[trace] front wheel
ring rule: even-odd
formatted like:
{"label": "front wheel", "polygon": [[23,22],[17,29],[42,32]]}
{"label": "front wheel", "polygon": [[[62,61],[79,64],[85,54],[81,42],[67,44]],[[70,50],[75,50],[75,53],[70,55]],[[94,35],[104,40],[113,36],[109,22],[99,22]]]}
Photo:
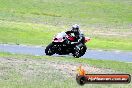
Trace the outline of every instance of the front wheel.
{"label": "front wheel", "polygon": [[45,54],[50,56],[54,54],[54,52],[53,48],[54,44],[52,43],[51,43],[46,47],[45,52]]}
{"label": "front wheel", "polygon": [[75,58],[78,58],[84,55],[86,51],[87,47],[84,45],[80,47],[75,47],[73,53],[72,53]]}

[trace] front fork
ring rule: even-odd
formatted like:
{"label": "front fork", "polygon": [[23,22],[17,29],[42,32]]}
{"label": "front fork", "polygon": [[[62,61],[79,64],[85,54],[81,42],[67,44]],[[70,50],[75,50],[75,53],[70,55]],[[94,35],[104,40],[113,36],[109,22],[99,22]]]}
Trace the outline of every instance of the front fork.
{"label": "front fork", "polygon": [[84,45],[81,43],[75,46],[79,51],[80,49],[80,47]]}

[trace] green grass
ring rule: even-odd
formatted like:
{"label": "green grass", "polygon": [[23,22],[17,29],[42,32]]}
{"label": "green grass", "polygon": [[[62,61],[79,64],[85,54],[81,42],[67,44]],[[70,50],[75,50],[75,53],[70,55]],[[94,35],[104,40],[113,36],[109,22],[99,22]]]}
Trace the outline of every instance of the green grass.
{"label": "green grass", "polygon": [[106,38],[102,39],[103,38],[94,38],[90,41],[92,42],[87,43],[87,44],[89,48],[98,49],[104,49],[109,50],[107,49],[111,50],[109,49],[118,50],[132,50],[132,45],[131,41],[123,39],[117,38],[118,39],[112,38],[109,39],[109,38],[104,39]]}
{"label": "green grass", "polygon": [[132,74],[132,70],[131,66],[132,68],[132,63],[122,62],[117,61],[105,60],[94,60],[89,58],[89,59],[76,58],[68,57],[54,57],[50,56],[52,57],[48,56],[39,56],[25,55],[16,54],[4,53],[0,53],[0,57],[13,57],[18,59],[21,58],[27,58],[31,59],[29,58],[36,59],[45,59],[53,61],[57,61],[68,62],[76,62],[82,64],[87,64],[97,67],[103,68],[107,68],[115,70],[120,72],[124,72]]}
{"label": "green grass", "polygon": [[67,0],[68,1],[62,0],[49,0],[51,1],[45,0],[9,0],[0,0],[0,10],[1,14],[0,17],[1,19],[12,20],[17,20],[21,21],[22,20],[24,21],[29,20],[29,21],[37,19],[40,23],[42,21],[46,21],[50,23],[58,23],[58,22],[63,24],[64,23],[75,22],[80,23],[86,25],[88,24],[95,25],[109,26],[109,25],[113,26],[117,26],[118,24],[118,27],[126,25],[131,24],[132,20],[131,15],[132,17],[131,8],[132,10],[131,0],[113,0],[115,1],[107,0],[97,0],[99,1],[93,0],[73,0],[75,1]]}
{"label": "green grass", "polygon": [[[81,25],[83,30],[86,31],[85,34],[87,36],[91,36],[92,38],[91,42],[88,43],[89,48],[100,49],[113,49],[128,50],[132,50],[132,39],[131,34],[127,35],[127,33],[131,33],[132,14],[132,10],[131,0],[71,0],[15,0],[0,0],[0,43],[18,44],[35,45],[43,45],[45,46],[51,42],[53,35],[68,28],[72,24],[76,23]],[[11,62],[3,63],[0,62],[0,73],[2,73],[2,76],[0,76],[0,88],[72,88],[86,88],[90,87],[95,88],[112,88],[110,87],[117,88],[117,87],[124,88],[130,88],[131,84],[104,84],[100,85],[96,84],[90,84],[82,86],[79,86],[73,78],[68,78],[64,76],[57,71],[54,71],[54,69],[49,68],[43,64],[37,67],[35,72],[38,72],[40,70],[40,75],[35,78],[34,76],[24,78],[24,77],[14,66],[15,64],[9,66],[7,65]],[[33,58],[31,59],[37,60],[44,59],[53,61],[72,62],[82,63],[89,64],[93,66],[104,68],[108,68],[119,71],[132,74],[132,64],[129,63],[110,61],[86,59],[77,59],[66,57],[57,57],[41,56],[19,55],[13,54],[15,55],[4,53],[0,53],[0,57],[10,58],[14,58],[19,59],[19,58],[28,59]],[[122,35],[123,32],[126,36],[107,36],[103,35],[101,36],[97,34],[91,34],[96,31],[101,32],[108,34],[115,33]],[[34,66],[34,64],[28,64],[24,63],[21,67],[20,63],[18,66],[19,70],[23,69],[24,71],[31,66]],[[46,69],[48,69],[49,73],[45,73],[41,72]],[[41,69],[44,67],[45,69]]]}
{"label": "green grass", "polygon": [[[52,39],[52,38],[54,35],[55,34],[60,30],[60,28],[52,26],[46,25],[37,24],[27,23],[10,22],[4,22],[3,24],[3,21],[0,25],[0,42],[3,43],[7,43],[22,44],[28,44],[41,45],[45,45],[49,43]],[[6,34],[6,38],[5,36]]]}
{"label": "green grass", "polygon": [[[0,58],[6,58],[10,59],[8,60],[3,63],[3,62],[4,61],[0,62],[0,70],[2,74],[0,74],[0,87],[3,88],[45,88],[43,87],[48,88],[71,88],[69,87],[76,88],[86,88],[90,87],[95,88],[116,88],[120,87],[121,88],[130,88],[131,84],[100,84],[102,85],[96,84],[87,84],[83,86],[78,85],[75,80],[75,78],[69,77],[65,76],[67,75],[62,75],[62,73],[58,71],[54,70],[56,69],[51,67],[50,68],[46,65],[41,63],[41,60],[60,62],[74,63],[87,64],[97,67],[108,68],[123,72],[132,74],[132,68],[131,70],[132,63],[117,62],[111,61],[96,60],[88,59],[79,59],[71,58],[65,57],[67,58],[62,57],[58,57],[40,56],[20,55],[16,54],[4,53],[0,53]],[[29,72],[31,71],[30,75],[22,75],[26,72]],[[16,59],[20,60],[20,62],[13,60],[13,58]],[[32,63],[31,60],[34,61],[36,60],[37,61]],[[27,59],[27,61],[23,61],[26,59]],[[30,60],[30,64],[29,62]],[[38,62],[39,60],[40,62]]]}
{"label": "green grass", "polygon": [[[101,49],[113,49],[128,50],[132,50],[131,24],[132,20],[131,16],[132,16],[132,10],[131,0],[113,0],[115,1],[107,0],[75,0],[74,1],[68,0],[69,1],[61,0],[49,0],[51,1],[45,0],[0,0],[0,43],[6,43],[36,45],[45,45],[45,46],[51,42],[53,35],[61,31],[65,31],[65,29],[68,29],[72,24],[77,23],[81,25],[82,26],[81,28],[85,31],[85,35],[88,36],[92,37],[92,41],[88,44],[90,48]],[[98,33],[93,33],[97,31],[101,33],[109,34],[116,33],[120,35],[114,36],[98,35]],[[122,33],[126,35],[122,37]]]}
{"label": "green grass", "polygon": [[[47,25],[34,23],[30,23],[16,22],[4,21],[0,21],[0,43],[13,44],[18,44],[35,45],[42,45],[47,46],[52,40],[52,39],[58,32],[65,31],[66,26],[61,26],[59,27]],[[101,37],[93,36],[90,42],[88,43],[87,44],[89,48],[100,49],[113,49],[128,50],[132,50],[132,40],[129,38],[123,38],[107,37]],[[90,36],[89,33],[85,32],[86,37],[87,36]]]}

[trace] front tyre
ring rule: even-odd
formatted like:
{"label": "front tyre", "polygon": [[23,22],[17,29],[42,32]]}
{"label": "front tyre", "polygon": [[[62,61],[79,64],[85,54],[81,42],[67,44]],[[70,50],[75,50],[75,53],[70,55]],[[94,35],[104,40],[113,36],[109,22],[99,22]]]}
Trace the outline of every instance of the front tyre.
{"label": "front tyre", "polygon": [[84,45],[80,47],[75,47],[73,53],[72,53],[75,58],[78,58],[84,55],[86,51],[87,47]]}
{"label": "front tyre", "polygon": [[54,49],[53,48],[54,44],[52,43],[51,43],[46,47],[45,52],[45,54],[50,56],[54,54]]}
{"label": "front tyre", "polygon": [[80,53],[82,57],[85,53],[87,49],[86,45],[84,45],[80,48]]}

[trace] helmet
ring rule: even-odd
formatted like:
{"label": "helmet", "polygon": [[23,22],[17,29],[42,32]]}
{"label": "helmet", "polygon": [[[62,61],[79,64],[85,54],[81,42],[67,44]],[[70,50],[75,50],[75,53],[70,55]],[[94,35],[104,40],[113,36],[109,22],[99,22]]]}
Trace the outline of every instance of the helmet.
{"label": "helmet", "polygon": [[72,26],[72,30],[70,30],[76,33],[79,33],[79,25],[75,24]]}

